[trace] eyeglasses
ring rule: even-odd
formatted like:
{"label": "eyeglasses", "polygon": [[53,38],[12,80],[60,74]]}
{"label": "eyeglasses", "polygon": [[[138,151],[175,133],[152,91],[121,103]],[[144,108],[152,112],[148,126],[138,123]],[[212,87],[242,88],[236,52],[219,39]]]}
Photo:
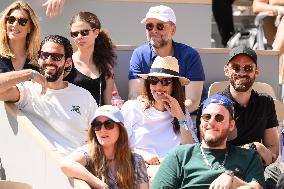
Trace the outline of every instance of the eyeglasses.
{"label": "eyeglasses", "polygon": [[45,60],[49,58],[50,56],[52,60],[55,61],[61,61],[61,60],[64,56],[64,54],[56,53],[52,53],[41,51],[40,50],[39,55],[40,59]]}
{"label": "eyeglasses", "polygon": [[92,128],[92,129],[95,133],[95,131],[100,131],[102,127],[103,124],[106,130],[110,130],[114,128],[114,121],[112,120],[108,120],[103,122],[94,120],[91,124]]}
{"label": "eyeglasses", "polygon": [[[157,30],[161,31],[166,27],[164,26],[168,24],[161,23],[157,23],[156,26]],[[146,30],[151,31],[153,30],[155,25],[152,23],[147,23],[145,26]]]}
{"label": "eyeglasses", "polygon": [[156,77],[152,76],[149,76],[147,79],[150,84],[153,85],[157,85],[158,83],[159,82],[160,82],[162,86],[167,86],[173,82],[173,79],[171,78],[164,78],[160,79]]}
{"label": "eyeglasses", "polygon": [[[216,114],[214,117],[215,121],[219,123],[223,121],[224,120],[224,116],[221,114]],[[210,114],[202,114],[201,117],[205,122],[209,122],[210,120],[213,116]]]}
{"label": "eyeglasses", "polygon": [[254,68],[254,66],[252,65],[246,65],[242,67],[240,65],[232,63],[231,64],[230,62],[229,67],[235,71],[237,73],[238,73],[242,70],[240,69],[243,68],[243,71],[248,74],[253,72]]}
{"label": "eyeglasses", "polygon": [[17,18],[13,16],[9,16],[7,17],[7,21],[9,24],[13,24],[17,19],[17,22],[20,24],[18,25],[25,26],[27,24],[28,20],[27,18]]}
{"label": "eyeglasses", "polygon": [[80,32],[81,36],[88,36],[90,31],[95,30],[93,29],[87,29],[78,31],[72,32],[70,32],[71,37],[73,38],[78,37],[78,36]]}

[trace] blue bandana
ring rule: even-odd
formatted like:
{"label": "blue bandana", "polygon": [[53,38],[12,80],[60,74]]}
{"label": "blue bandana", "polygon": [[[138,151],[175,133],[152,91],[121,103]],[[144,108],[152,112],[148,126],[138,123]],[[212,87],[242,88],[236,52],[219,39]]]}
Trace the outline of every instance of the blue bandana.
{"label": "blue bandana", "polygon": [[228,98],[222,95],[218,94],[215,94],[213,95],[204,101],[202,111],[203,112],[206,107],[210,104],[214,103],[223,105],[229,112],[233,119],[234,115],[234,111],[233,102]]}

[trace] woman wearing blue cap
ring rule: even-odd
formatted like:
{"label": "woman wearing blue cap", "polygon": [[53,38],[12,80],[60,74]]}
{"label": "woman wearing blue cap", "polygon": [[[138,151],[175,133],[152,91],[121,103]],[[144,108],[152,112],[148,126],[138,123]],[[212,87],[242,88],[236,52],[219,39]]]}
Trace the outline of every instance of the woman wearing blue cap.
{"label": "woman wearing blue cap", "polygon": [[120,111],[116,106],[106,105],[98,108],[96,111],[94,119],[88,132],[88,143],[71,154],[64,159],[61,165],[61,170],[69,177],[78,178],[87,182],[92,188],[107,189],[109,188],[114,189],[145,189],[149,188],[147,170],[143,158],[139,155],[131,152],[131,150],[129,146],[127,132],[123,124],[124,120]]}

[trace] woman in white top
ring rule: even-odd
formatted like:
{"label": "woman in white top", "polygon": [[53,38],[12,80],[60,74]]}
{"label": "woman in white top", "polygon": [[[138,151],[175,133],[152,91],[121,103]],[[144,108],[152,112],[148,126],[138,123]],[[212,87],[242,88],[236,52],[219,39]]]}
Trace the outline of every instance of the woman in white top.
{"label": "woman in white top", "polygon": [[129,100],[123,105],[121,110],[125,120],[125,126],[127,129],[130,141],[130,146],[134,148],[136,152],[140,153],[143,157],[146,163],[150,165],[159,165],[161,161],[169,150],[182,143],[194,143],[194,142],[191,132],[191,120],[189,114],[186,115],[184,103],[185,99],[183,86],[189,83],[188,79],[179,76],[179,68],[177,59],[171,56],[165,57],[161,57],[157,56],[153,63],[149,74],[139,74],[139,76],[145,79],[145,94],[136,100]]}

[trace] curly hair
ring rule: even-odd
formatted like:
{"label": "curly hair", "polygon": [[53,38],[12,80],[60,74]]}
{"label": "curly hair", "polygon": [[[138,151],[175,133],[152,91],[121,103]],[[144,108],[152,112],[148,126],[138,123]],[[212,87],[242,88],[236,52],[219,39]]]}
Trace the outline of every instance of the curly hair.
{"label": "curly hair", "polygon": [[67,58],[71,58],[72,60],[73,50],[72,46],[70,42],[67,38],[66,38],[62,36],[56,35],[48,35],[50,36],[46,36],[42,41],[40,45],[40,49],[42,49],[42,46],[47,42],[53,42],[61,45],[64,47],[64,51],[65,61]]}
{"label": "curly hair", "polygon": [[101,29],[101,24],[97,16],[94,14],[90,12],[79,12],[79,13],[73,16],[69,24],[70,28],[74,22],[80,21],[88,23],[92,29],[99,29],[100,31],[96,39],[94,46],[93,58],[94,62],[100,73],[105,73],[106,77],[111,77],[114,75],[111,71],[115,64],[115,61],[117,57],[114,50],[115,48],[108,34],[105,30]]}
{"label": "curly hair", "polygon": [[[183,112],[185,113],[185,104],[184,106],[185,96],[184,89],[179,80],[179,78],[173,77],[173,81],[172,85],[174,88],[172,93],[171,96],[177,100]],[[155,100],[151,92],[150,88],[150,84],[148,80],[146,79],[144,83],[144,92],[140,99],[145,103],[144,108],[145,110],[149,108],[154,106],[155,102]],[[177,134],[181,133],[180,132],[180,126],[177,118],[175,117],[172,123],[173,125],[173,131]]]}
{"label": "curly hair", "polygon": [[[134,158],[130,149],[129,144],[127,132],[125,128],[122,123],[116,123],[119,128],[119,136],[117,141],[115,145],[115,160],[118,166],[116,175],[118,182],[119,188],[132,189],[136,188],[135,185],[134,170],[135,172],[134,163]],[[104,154],[103,147],[99,142],[91,127],[88,131],[88,137],[89,151],[91,159],[91,163],[87,167],[88,170],[97,177],[106,183],[108,182],[108,169],[107,160]]]}
{"label": "curly hair", "polygon": [[2,15],[0,19],[0,56],[8,58],[15,58],[15,54],[14,53],[11,49],[9,45],[9,40],[7,34],[7,29],[6,25],[7,21],[7,17],[15,10],[25,10],[28,15],[31,22],[31,31],[26,37],[26,45],[27,57],[33,65],[38,65],[37,62],[37,54],[39,49],[40,33],[40,27],[36,16],[35,13],[29,4],[25,2],[21,1],[15,1],[15,2],[8,6],[2,13]]}

